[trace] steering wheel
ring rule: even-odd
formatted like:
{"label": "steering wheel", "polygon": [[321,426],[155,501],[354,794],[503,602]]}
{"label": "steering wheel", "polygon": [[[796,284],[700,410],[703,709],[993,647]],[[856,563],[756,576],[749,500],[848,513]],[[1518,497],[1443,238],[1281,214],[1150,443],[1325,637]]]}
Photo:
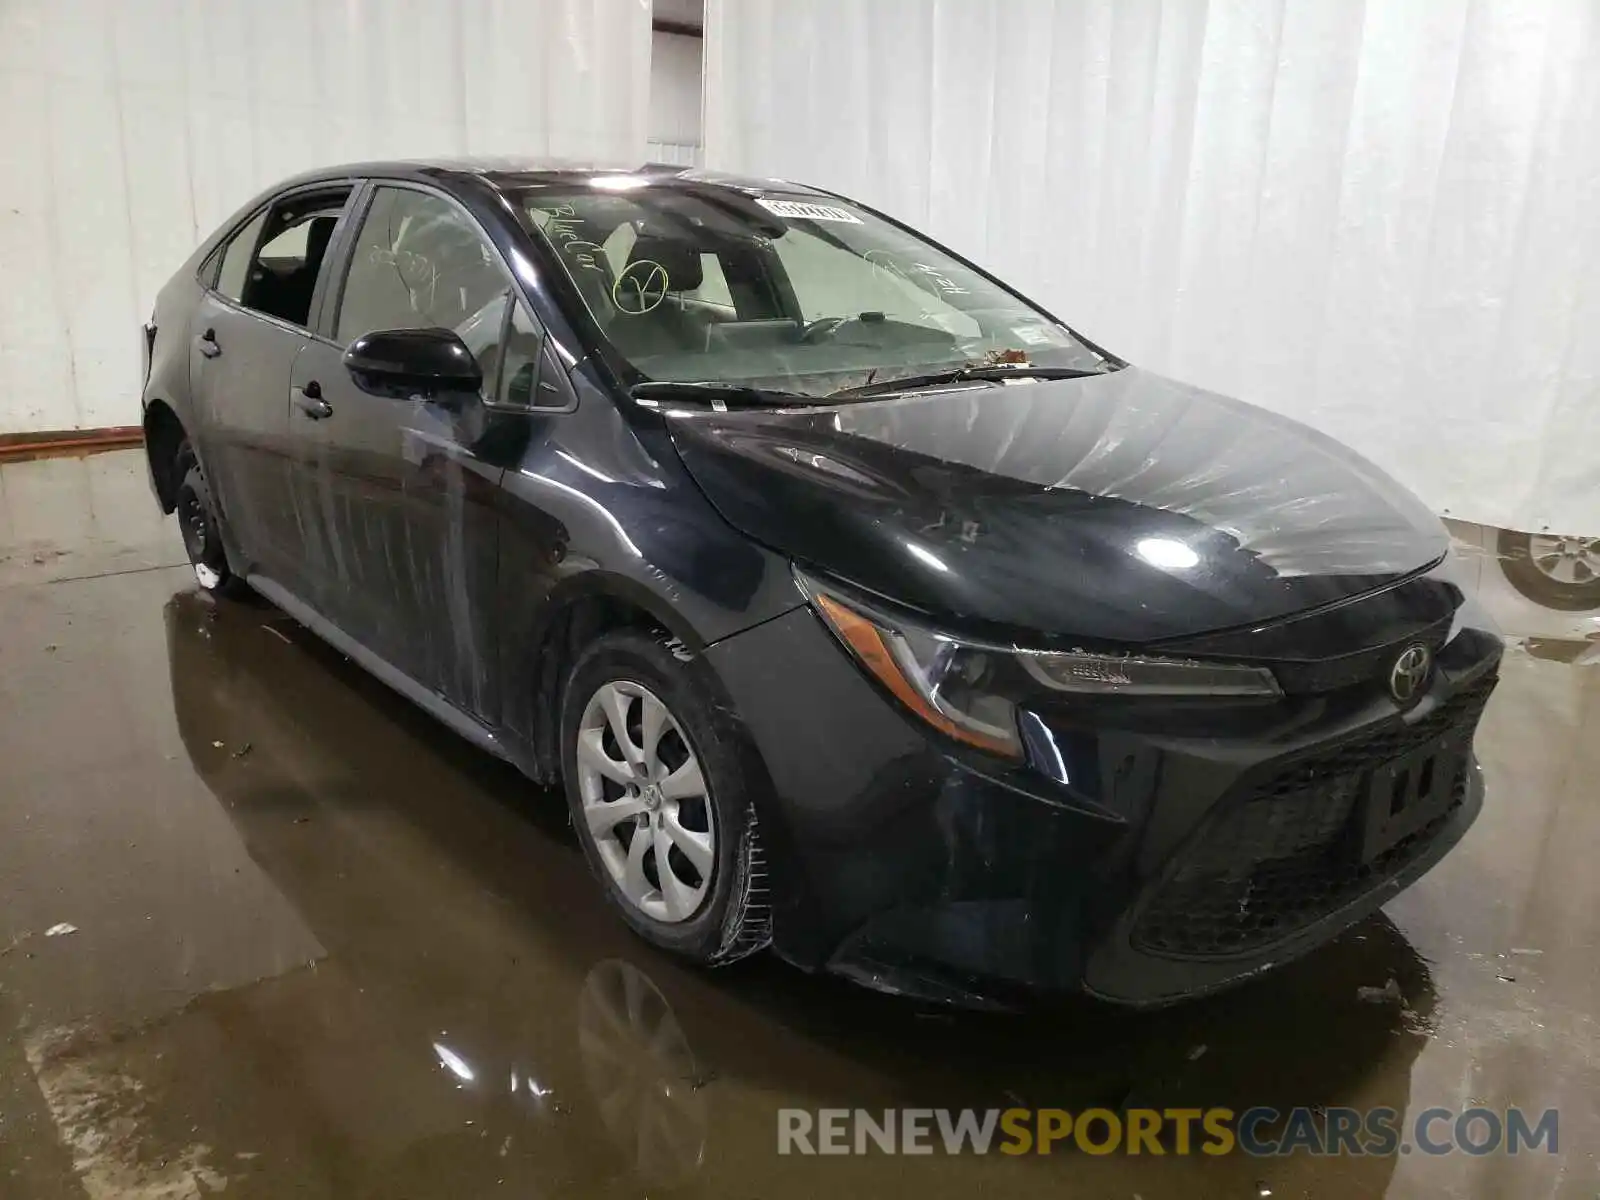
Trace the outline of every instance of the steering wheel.
{"label": "steering wheel", "polygon": [[801,344],[814,345],[831,338],[846,324],[859,319],[854,316],[830,316],[817,319],[807,323],[800,332],[798,340]]}

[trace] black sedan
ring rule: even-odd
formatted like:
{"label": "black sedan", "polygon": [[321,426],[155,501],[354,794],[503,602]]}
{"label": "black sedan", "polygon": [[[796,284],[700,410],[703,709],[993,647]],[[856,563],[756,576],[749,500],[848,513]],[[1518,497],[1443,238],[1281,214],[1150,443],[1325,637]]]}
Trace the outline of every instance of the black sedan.
{"label": "black sedan", "polygon": [[258,591],[456,731],[540,781],[561,781],[593,875],[621,916],[652,943],[709,965],[772,946],[787,960],[887,989],[969,1004],[1036,989],[1081,989],[1125,1003],[1154,1004],[1217,988],[1315,947],[1420,876],[1462,836],[1483,803],[1471,738],[1495,679],[1501,643],[1453,579],[1440,521],[1372,465],[1296,422],[1128,366],[973,264],[862,204],[799,185],[661,168],[629,172],[492,163],[372,163],[311,172],[259,196],[210,237],[162,290],[144,336],[143,424],[155,495],[179,522],[201,588]]}

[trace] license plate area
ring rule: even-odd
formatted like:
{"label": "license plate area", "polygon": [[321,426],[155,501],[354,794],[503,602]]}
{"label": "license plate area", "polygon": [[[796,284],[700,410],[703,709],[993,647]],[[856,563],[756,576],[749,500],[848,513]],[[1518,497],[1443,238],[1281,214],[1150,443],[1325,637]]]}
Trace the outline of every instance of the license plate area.
{"label": "license plate area", "polygon": [[1361,836],[1361,853],[1364,861],[1376,858],[1447,811],[1467,762],[1466,748],[1453,740],[1432,744],[1378,766],[1369,777]]}

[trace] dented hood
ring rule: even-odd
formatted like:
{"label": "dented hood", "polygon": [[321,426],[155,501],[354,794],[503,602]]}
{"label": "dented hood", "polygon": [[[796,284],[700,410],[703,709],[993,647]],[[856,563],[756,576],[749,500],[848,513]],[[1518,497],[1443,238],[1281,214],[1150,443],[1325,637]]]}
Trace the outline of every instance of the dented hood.
{"label": "dented hood", "polygon": [[1145,644],[1277,619],[1368,593],[1438,561],[1449,545],[1442,524],[1404,488],[1342,445],[1284,417],[1131,367],[1085,379],[984,384],[816,409],[670,415],[673,439],[690,472],[724,517],[743,532],[807,565],[960,627],[986,626],[1041,642]]}

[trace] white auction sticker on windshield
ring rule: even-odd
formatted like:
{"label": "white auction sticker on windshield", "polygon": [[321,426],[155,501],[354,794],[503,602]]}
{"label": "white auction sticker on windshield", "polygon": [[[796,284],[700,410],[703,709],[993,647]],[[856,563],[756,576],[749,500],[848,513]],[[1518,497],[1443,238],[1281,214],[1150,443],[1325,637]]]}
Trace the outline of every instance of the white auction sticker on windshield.
{"label": "white auction sticker on windshield", "polygon": [[763,207],[779,216],[794,219],[826,221],[834,221],[858,224],[862,223],[857,217],[842,208],[826,205],[803,202],[758,198],[757,202]]}
{"label": "white auction sticker on windshield", "polygon": [[1034,346],[1055,344],[1058,339],[1054,331],[1046,326],[1032,325],[1016,327],[1012,330],[1019,339],[1030,345]]}

